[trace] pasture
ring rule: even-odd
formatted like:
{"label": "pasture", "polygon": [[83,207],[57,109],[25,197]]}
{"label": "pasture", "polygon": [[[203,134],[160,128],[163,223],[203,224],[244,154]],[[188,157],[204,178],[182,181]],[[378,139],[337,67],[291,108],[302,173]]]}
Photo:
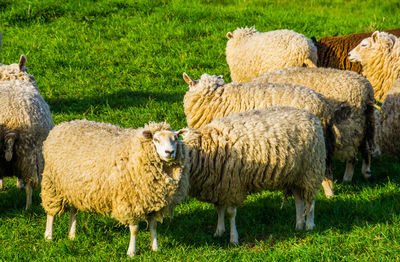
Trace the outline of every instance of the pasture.
{"label": "pasture", "polygon": [[[102,121],[134,128],[139,127],[150,121],[166,121],[175,129],[184,128],[186,124],[182,101],[187,88],[182,76],[183,71],[196,80],[204,73],[222,75],[229,82],[229,70],[225,59],[226,33],[238,27],[255,25],[260,32],[286,28],[316,38],[336,34],[340,35],[400,27],[400,3],[396,0],[380,1],[308,0],[299,2],[286,0],[270,1],[223,0],[169,1],[128,0],[68,1],[44,0],[0,0],[0,29],[2,33],[1,62],[5,64],[16,63],[21,54],[26,54],[28,71],[35,76],[41,93],[51,108],[54,124],[75,119]],[[344,164],[336,161],[334,170],[336,199],[328,200],[321,190],[316,202],[315,230],[295,232],[295,208],[293,198],[289,198],[281,210],[282,193],[266,192],[249,196],[244,206],[238,208],[237,219],[240,246],[230,246],[228,232],[221,238],[212,238],[218,218],[213,206],[189,198],[175,210],[175,216],[157,227],[160,249],[158,253],[151,252],[149,231],[146,223],[140,223],[136,261],[259,261],[263,260],[284,261],[320,261],[377,261],[400,260],[400,165],[396,159],[384,156],[372,163],[373,182],[363,181],[358,161],[352,184],[342,184]],[[34,192],[32,209],[25,211],[25,192],[15,187],[16,179],[5,179],[5,191],[0,192],[0,261],[33,260],[45,261],[64,260],[70,261],[125,260],[129,239],[129,229],[110,218],[83,212],[78,213],[77,236],[73,242],[67,237],[69,214],[55,218],[53,243],[44,241],[46,215],[40,204],[40,189]]]}

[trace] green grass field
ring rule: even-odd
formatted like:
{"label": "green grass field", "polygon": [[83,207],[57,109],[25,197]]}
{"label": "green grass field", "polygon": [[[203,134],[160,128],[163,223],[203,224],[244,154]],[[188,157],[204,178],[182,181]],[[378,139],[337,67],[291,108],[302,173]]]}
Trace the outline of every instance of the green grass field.
{"label": "green grass field", "polygon": [[[318,37],[400,27],[400,4],[398,0],[376,1],[315,0],[299,1],[247,1],[209,0],[187,1],[175,0],[165,1],[131,0],[67,1],[46,0],[40,1],[0,0],[0,29],[3,33],[1,63],[16,63],[22,53],[28,57],[28,71],[35,76],[41,92],[52,109],[54,123],[83,118],[136,128],[150,121],[167,121],[176,130],[186,125],[182,102],[187,86],[182,77],[182,72],[186,72],[196,80],[203,73],[223,75],[230,82],[229,71],[225,58],[226,33],[238,27],[255,25],[259,32],[285,28],[292,29],[309,37]],[[160,251],[154,254],[150,247],[150,235],[145,223],[140,224],[138,239],[138,255],[134,260],[177,261],[186,260],[209,261],[259,261],[264,260],[285,261],[289,260],[304,261],[377,261],[400,260],[400,165],[395,159],[384,157],[373,161],[372,171],[375,178],[373,182],[365,182],[361,177],[359,162],[351,185],[341,184],[344,164],[337,162],[335,166],[335,185],[337,197],[332,200],[326,199],[321,191],[316,203],[316,229],[311,232],[295,232],[295,204],[291,197],[280,210],[283,194],[267,192],[250,196],[243,206],[238,208],[237,223],[241,243],[238,247],[230,246],[228,232],[220,239],[213,239],[217,216],[213,206],[190,199],[177,208],[175,217],[164,221],[158,228]],[[35,191],[32,210],[25,211],[25,192],[15,188],[16,179],[6,179],[6,190],[0,193],[0,261],[31,260],[60,261],[125,260],[129,239],[129,229],[110,218],[82,212],[78,214],[77,239],[73,241],[68,240],[68,214],[57,217],[54,226],[54,241],[48,244],[44,239],[46,216],[40,204],[39,190]]]}

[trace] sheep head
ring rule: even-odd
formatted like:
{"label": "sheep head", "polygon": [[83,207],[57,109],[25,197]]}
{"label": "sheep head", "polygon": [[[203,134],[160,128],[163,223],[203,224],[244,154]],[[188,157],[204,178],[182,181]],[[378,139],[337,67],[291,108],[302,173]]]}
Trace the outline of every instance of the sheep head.
{"label": "sheep head", "polygon": [[369,57],[373,58],[384,55],[389,55],[393,49],[393,47],[398,39],[393,35],[383,32],[375,31],[371,36],[362,40],[354,49],[349,52],[349,60],[352,62],[360,62],[362,63],[368,61]]}
{"label": "sheep head", "polygon": [[183,77],[185,81],[189,86],[188,86],[190,91],[191,91],[197,88],[203,88],[215,90],[220,86],[226,85],[222,75],[218,76],[214,75],[203,74],[200,79],[201,80],[193,80],[185,73],[183,73]]}
{"label": "sheep head", "polygon": [[143,136],[148,139],[152,139],[153,142],[155,146],[157,152],[162,160],[169,162],[175,160],[178,144],[180,141],[178,132],[167,130],[158,131],[154,132],[154,133],[149,130],[145,130],[144,132],[143,130]]}
{"label": "sheep head", "polygon": [[226,36],[230,41],[230,39],[234,39],[241,40],[239,39],[250,37],[256,33],[258,33],[254,26],[249,28],[248,27],[242,28],[237,28],[233,33],[229,32],[226,35]]}

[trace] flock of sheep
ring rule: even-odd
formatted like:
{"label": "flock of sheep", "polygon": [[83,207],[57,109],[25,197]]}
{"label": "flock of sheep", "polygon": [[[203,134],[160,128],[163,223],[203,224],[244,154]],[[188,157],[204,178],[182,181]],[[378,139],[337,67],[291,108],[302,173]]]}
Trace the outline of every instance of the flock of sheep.
{"label": "flock of sheep", "polygon": [[[248,194],[265,190],[280,190],[287,196],[294,196],[296,208],[296,229],[314,229],[315,198],[322,184],[326,197],[334,197],[332,174],[333,156],[347,163],[343,181],[351,181],[354,171],[356,156],[360,151],[363,161],[361,173],[367,180],[371,175],[371,156],[378,157],[382,152],[400,158],[400,80],[396,82],[400,75],[400,40],[394,35],[382,32],[323,38],[317,42],[291,30],[279,30],[262,33],[253,28],[237,28],[233,33],[227,33],[226,59],[231,72],[232,83],[226,83],[222,76],[203,74],[199,80],[193,80],[184,72],[183,77],[189,88],[183,101],[188,127],[174,132],[167,123],[150,123],[139,129],[122,128],[114,125],[84,120],[65,122],[54,127],[50,110],[40,93],[34,77],[26,71],[26,57],[22,55],[18,64],[0,65],[0,188],[4,177],[14,176],[18,178],[17,186],[26,190],[26,210],[31,206],[33,188],[41,186],[42,205],[47,214],[45,239],[52,240],[54,216],[69,208],[70,212],[69,238],[74,239],[76,230],[76,217],[78,210],[109,215],[130,228],[130,241],[127,254],[132,257],[136,251],[136,237],[139,221],[149,221],[152,248],[155,252],[158,248],[156,231],[157,221],[162,222],[164,216],[172,215],[174,208],[188,195],[215,205],[219,217],[214,236],[221,236],[225,231],[224,217],[226,210],[230,223],[230,242],[237,245],[239,238],[235,222],[236,208],[242,204]],[[390,32],[400,36],[400,28]],[[362,67],[354,67],[352,62],[359,62]],[[375,102],[383,103],[380,108]]]}

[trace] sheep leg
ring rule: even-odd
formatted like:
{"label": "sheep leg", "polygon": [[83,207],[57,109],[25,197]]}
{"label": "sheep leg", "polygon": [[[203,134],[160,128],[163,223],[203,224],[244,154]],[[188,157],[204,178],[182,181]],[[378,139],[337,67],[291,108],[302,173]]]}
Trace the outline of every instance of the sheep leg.
{"label": "sheep leg", "polygon": [[16,187],[19,189],[20,189],[24,188],[24,184],[22,179],[18,178],[17,179]]}
{"label": "sheep leg", "polygon": [[70,209],[70,216],[69,233],[69,237],[71,240],[75,239],[76,227],[77,219],[76,221],[77,212],[78,212],[76,208],[71,206]]}
{"label": "sheep leg", "polygon": [[351,182],[354,172],[355,161],[355,157],[351,160],[346,162],[346,168],[345,173],[343,177],[343,181],[346,182]]}
{"label": "sheep leg", "polygon": [[158,243],[156,231],[157,225],[157,220],[156,222],[155,218],[152,218],[150,222],[150,226],[151,242],[152,250],[154,251],[158,251]]}
{"label": "sheep leg", "polygon": [[53,237],[53,228],[54,216],[48,215],[47,214],[47,219],[45,235],[45,239],[49,241],[51,241]]}
{"label": "sheep leg", "polygon": [[315,201],[315,199],[312,203],[312,207],[310,211],[306,216],[306,224],[305,226],[306,230],[311,230],[315,227],[314,220]]}
{"label": "sheep leg", "polygon": [[238,243],[238,233],[236,227],[235,217],[237,212],[235,207],[232,207],[230,206],[226,209],[228,217],[230,221],[230,242],[235,245],[239,244]]}
{"label": "sheep leg", "polygon": [[363,158],[362,167],[362,173],[365,179],[367,180],[371,178],[371,172],[370,168],[371,162],[371,153],[366,149],[362,149],[361,153]]}
{"label": "sheep leg", "polygon": [[333,184],[332,179],[330,179],[326,176],[323,181],[322,184],[324,191],[326,197],[328,198],[332,198],[334,197],[334,193],[332,187],[333,189]]}
{"label": "sheep leg", "polygon": [[26,208],[24,209],[28,210],[30,208],[32,201],[32,187],[30,183],[28,182],[25,187],[26,195]]}
{"label": "sheep leg", "polygon": [[0,182],[0,190],[4,190],[4,181],[1,177]]}
{"label": "sheep leg", "polygon": [[218,222],[216,230],[215,234],[214,232],[214,237],[220,237],[224,234],[225,230],[225,223],[224,218],[226,207],[224,206],[215,206],[216,209],[218,214]]}
{"label": "sheep leg", "polygon": [[294,197],[296,209],[296,225],[295,229],[298,230],[303,230],[305,222],[304,213],[305,206],[304,205],[304,201],[303,201],[298,193],[294,192]]}
{"label": "sheep leg", "polygon": [[127,254],[128,256],[133,257],[136,253],[136,236],[138,232],[138,225],[129,225],[130,233],[130,240],[128,249]]}

